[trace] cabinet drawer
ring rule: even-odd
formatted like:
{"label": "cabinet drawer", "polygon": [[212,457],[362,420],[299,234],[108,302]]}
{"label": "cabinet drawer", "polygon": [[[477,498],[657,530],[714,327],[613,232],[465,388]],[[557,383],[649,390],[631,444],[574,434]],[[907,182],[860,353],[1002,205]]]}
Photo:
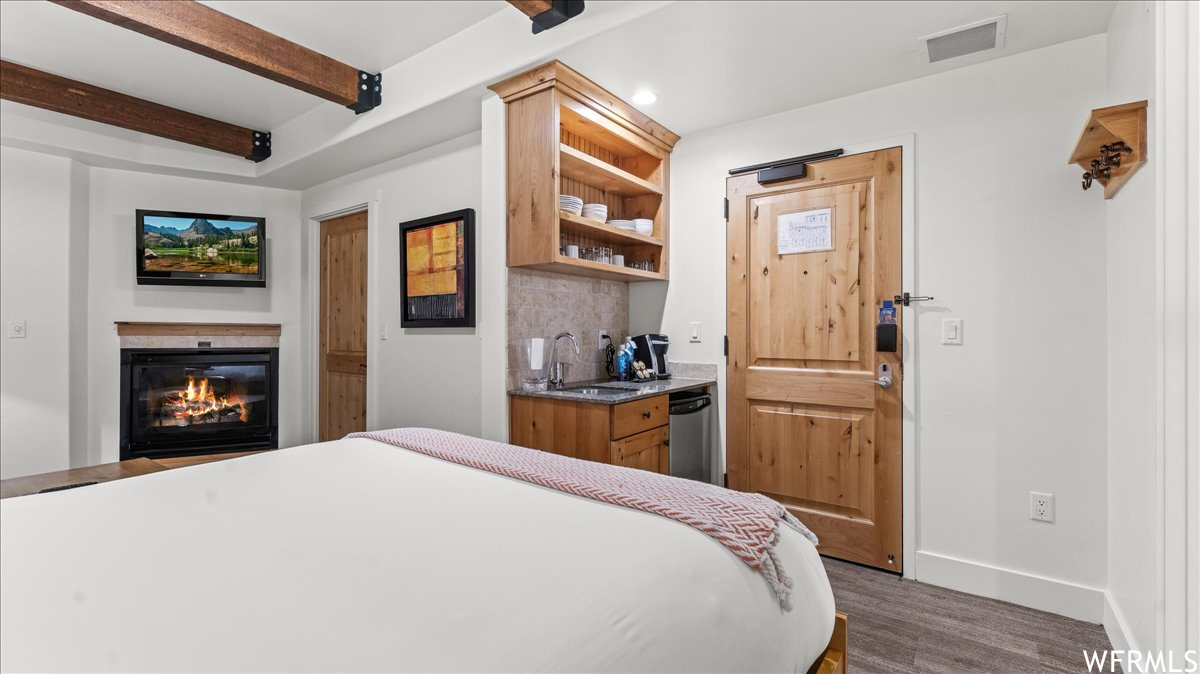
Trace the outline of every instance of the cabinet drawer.
{"label": "cabinet drawer", "polygon": [[655,397],[619,404],[613,406],[611,421],[611,438],[615,440],[623,438],[668,424],[668,395],[661,395]]}
{"label": "cabinet drawer", "polygon": [[610,446],[610,464],[617,465],[666,474],[668,472],[669,448],[668,444],[669,428],[665,426],[612,442]]}

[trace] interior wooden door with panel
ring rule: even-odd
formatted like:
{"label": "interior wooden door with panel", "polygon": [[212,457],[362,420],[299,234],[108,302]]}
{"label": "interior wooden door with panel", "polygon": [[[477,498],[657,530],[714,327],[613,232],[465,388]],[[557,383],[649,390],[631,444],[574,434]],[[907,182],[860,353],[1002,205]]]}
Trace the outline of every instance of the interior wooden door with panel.
{"label": "interior wooden door with panel", "polygon": [[320,317],[320,378],[319,429],[320,441],[339,439],[349,433],[366,430],[367,354],[367,213],[363,211],[321,222],[320,251],[321,266]]}
{"label": "interior wooden door with panel", "polygon": [[[763,493],[783,503],[820,538],[820,553],[898,572],[902,571],[901,433],[902,413],[901,345],[893,352],[877,351],[875,326],[881,304],[901,291],[901,149],[891,149],[811,163],[804,178],[760,186],[754,173],[729,178],[728,269],[728,475],[731,488]],[[879,384],[880,365],[891,369],[891,387]]]}

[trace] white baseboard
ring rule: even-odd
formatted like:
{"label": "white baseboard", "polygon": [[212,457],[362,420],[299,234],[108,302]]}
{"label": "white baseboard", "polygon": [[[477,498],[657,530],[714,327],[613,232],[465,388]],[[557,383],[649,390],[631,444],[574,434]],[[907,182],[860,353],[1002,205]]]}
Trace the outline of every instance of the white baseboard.
{"label": "white baseboard", "polygon": [[915,580],[977,595],[991,598],[1098,624],[1105,618],[1107,606],[1103,590],[1074,583],[924,551],[917,552]]}
{"label": "white baseboard", "polygon": [[1103,598],[1103,615],[1102,624],[1114,651],[1142,651],[1131,637],[1121,612],[1113,601],[1109,592],[1105,591]]}

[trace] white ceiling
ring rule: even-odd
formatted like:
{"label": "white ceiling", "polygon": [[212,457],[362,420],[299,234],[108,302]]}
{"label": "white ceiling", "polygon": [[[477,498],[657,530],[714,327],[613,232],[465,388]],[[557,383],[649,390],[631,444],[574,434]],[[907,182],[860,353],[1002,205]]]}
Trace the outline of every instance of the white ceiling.
{"label": "white ceiling", "polygon": [[[638,107],[676,133],[686,134],[833,99],[1106,31],[1115,0],[1057,1],[778,2],[745,0],[737,2],[681,2],[563,51],[560,58],[627,101],[638,89],[647,88],[659,94],[657,103]],[[922,62],[918,49],[918,37],[1001,14],[1009,14],[1006,47],[929,65]]]}
{"label": "white ceiling", "polygon": [[[0,2],[0,55],[9,60],[256,129],[277,130],[295,146],[288,166],[250,167],[230,156],[229,180],[246,181],[255,171],[263,183],[300,189],[479,128],[479,99],[487,92],[480,82],[493,82],[550,57],[558,57],[626,100],[643,87],[657,92],[660,100],[641,109],[682,135],[812,104],[1104,32],[1116,0],[1040,1],[775,2],[771,1],[680,2],[664,5],[593,1],[589,12],[556,31],[530,37],[527,20],[501,0],[420,2],[281,2],[210,1],[206,4],[363,69],[403,71],[420,92],[384,87],[385,106],[361,118],[318,107],[334,104],[42,0]],[[1007,13],[1007,43],[1003,48],[928,65],[919,56],[917,37]],[[8,128],[63,124],[66,116],[21,106],[17,116],[8,105]],[[83,120],[71,120],[79,129],[125,143],[138,155],[138,134]],[[157,143],[193,152],[198,166],[211,159],[202,149],[156,139]],[[433,91],[431,83],[458,82],[452,91]],[[455,71],[470,62],[470,77]],[[6,143],[23,142],[11,134],[3,134]],[[388,106],[391,99],[419,105]]]}
{"label": "white ceiling", "polygon": [[[0,1],[0,56],[14,62],[206,116],[257,129],[270,130],[318,106],[336,104],[43,0]],[[503,0],[440,2],[431,0],[398,2],[274,1],[227,1],[205,2],[217,9],[360,69],[378,72],[414,55],[508,6]]]}

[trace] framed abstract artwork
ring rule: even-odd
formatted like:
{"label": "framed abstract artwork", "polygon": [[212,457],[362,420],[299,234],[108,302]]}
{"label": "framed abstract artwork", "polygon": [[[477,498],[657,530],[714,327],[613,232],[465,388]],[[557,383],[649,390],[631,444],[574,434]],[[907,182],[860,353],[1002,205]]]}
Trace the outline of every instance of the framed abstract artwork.
{"label": "framed abstract artwork", "polygon": [[400,257],[404,266],[401,281],[403,303],[401,326],[407,328],[434,327],[475,327],[474,288],[474,209],[464,209],[400,224]]}

